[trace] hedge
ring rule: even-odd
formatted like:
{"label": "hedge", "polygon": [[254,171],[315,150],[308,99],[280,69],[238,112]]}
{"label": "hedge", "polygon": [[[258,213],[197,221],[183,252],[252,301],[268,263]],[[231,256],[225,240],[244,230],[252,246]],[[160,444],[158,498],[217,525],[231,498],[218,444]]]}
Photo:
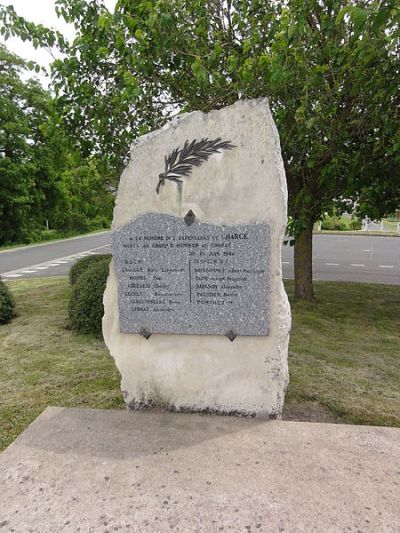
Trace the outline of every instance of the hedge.
{"label": "hedge", "polygon": [[8,287],[0,277],[0,324],[4,324],[9,322],[13,318],[16,316],[15,309],[15,302],[13,297]]}
{"label": "hedge", "polygon": [[105,262],[109,263],[111,259],[111,254],[99,254],[95,255],[91,255],[83,258],[77,261],[71,268],[69,272],[69,277],[71,285],[74,285],[82,274],[93,264],[99,262]]}
{"label": "hedge", "polygon": [[104,257],[102,261],[92,261],[80,275],[75,283],[72,287],[72,293],[69,305],[69,316],[72,329],[80,333],[91,333],[97,335],[101,335],[102,331],[102,318],[104,313],[103,300],[103,296],[109,271],[109,267],[110,257]]}

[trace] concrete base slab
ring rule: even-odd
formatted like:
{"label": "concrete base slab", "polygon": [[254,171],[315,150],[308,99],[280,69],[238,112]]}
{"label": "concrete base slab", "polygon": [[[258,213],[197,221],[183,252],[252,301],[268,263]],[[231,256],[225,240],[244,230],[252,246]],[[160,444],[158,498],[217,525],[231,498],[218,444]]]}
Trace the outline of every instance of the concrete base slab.
{"label": "concrete base slab", "polygon": [[48,408],[0,457],[0,531],[18,532],[167,532],[261,531],[274,532],[400,532],[400,429],[390,428],[259,420],[152,412],[134,412],[80,409]]}

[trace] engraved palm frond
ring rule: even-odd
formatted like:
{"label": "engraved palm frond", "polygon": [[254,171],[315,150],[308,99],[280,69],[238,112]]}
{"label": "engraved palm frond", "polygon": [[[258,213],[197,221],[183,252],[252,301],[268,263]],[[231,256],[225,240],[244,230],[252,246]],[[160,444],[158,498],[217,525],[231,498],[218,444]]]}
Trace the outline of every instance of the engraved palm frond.
{"label": "engraved palm frond", "polygon": [[176,148],[167,156],[165,156],[165,168],[163,173],[159,174],[159,181],[156,190],[158,195],[161,186],[168,180],[178,183],[182,183],[182,178],[190,175],[194,167],[199,167],[203,162],[207,161],[212,154],[218,153],[222,150],[230,150],[236,147],[231,141],[223,141],[219,138],[212,140],[204,138],[198,141],[196,139],[190,142],[187,139],[182,149]]}

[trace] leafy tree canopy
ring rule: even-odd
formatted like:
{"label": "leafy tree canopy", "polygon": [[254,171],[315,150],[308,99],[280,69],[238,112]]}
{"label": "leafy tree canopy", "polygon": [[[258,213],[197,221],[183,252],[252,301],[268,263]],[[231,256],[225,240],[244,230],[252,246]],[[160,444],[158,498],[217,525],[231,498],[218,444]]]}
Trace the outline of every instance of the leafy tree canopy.
{"label": "leafy tree canopy", "polygon": [[55,111],[53,100],[50,94],[35,80],[22,81],[21,74],[26,72],[30,65],[8,51],[4,46],[0,46],[0,244],[19,242],[27,242],[38,237],[38,233],[46,227],[46,222],[54,229],[83,231],[91,228],[91,224],[103,226],[109,223],[112,207],[113,199],[106,187],[99,165],[95,158],[86,161],[73,147],[71,140],[66,134],[62,121]]}
{"label": "leafy tree canopy", "polygon": [[32,80],[25,83],[20,78],[20,72],[28,67],[24,62],[1,46],[0,51],[0,204],[0,242],[14,241],[19,236],[23,239],[30,226],[34,225],[40,205],[44,198],[45,190],[52,190],[51,177],[47,174],[38,188],[39,177],[46,165],[47,155],[43,149],[43,135],[40,127],[45,120],[50,104],[50,98],[38,83]]}
{"label": "leafy tree canopy", "polygon": [[[129,140],[150,128],[156,127],[178,112],[197,110],[206,111],[228,105],[240,98],[268,97],[279,130],[289,189],[289,211],[292,218],[292,230],[296,236],[295,259],[296,294],[300,297],[311,298],[311,233],[313,222],[327,212],[344,209],[347,200],[357,203],[359,212],[377,216],[400,205],[399,40],[400,9],[396,0],[289,0],[268,3],[260,0],[230,0],[223,2],[208,0],[119,0],[113,14],[99,0],[57,0],[57,10],[64,19],[75,24],[77,35],[72,44],[60,43],[66,57],[53,63],[52,74],[59,105],[70,128],[79,134],[80,148],[87,153],[107,154],[107,164],[118,172],[126,159]],[[8,8],[1,13],[7,31],[23,36],[29,34],[38,45],[49,45],[59,41],[58,36],[40,27],[31,27]]]}

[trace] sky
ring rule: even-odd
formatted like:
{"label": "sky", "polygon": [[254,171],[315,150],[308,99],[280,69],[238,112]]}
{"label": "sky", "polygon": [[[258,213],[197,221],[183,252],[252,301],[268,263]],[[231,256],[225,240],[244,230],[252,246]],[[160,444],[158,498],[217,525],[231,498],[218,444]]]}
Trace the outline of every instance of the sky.
{"label": "sky", "polygon": [[[71,40],[74,36],[74,29],[72,25],[68,24],[62,19],[57,18],[55,10],[55,0],[0,0],[0,4],[5,5],[13,5],[14,8],[18,15],[22,16],[28,20],[37,23],[56,29],[66,37]],[[53,59],[50,53],[43,49],[36,49],[28,42],[23,42],[17,38],[11,38],[6,41],[0,35],[0,41],[10,50],[21,57],[28,60],[33,60],[42,66],[48,67]],[[117,0],[103,0],[106,6],[109,10],[113,10]],[[45,76],[40,75],[35,75],[46,85],[47,85]],[[35,76],[31,72],[30,77]]]}

